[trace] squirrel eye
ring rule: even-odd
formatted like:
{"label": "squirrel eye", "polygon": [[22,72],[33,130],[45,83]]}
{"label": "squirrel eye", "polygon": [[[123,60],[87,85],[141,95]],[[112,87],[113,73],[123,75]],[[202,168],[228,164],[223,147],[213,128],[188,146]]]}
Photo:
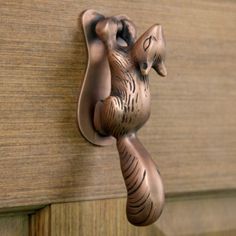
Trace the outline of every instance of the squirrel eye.
{"label": "squirrel eye", "polygon": [[149,47],[151,43],[152,39],[152,36],[149,36],[148,39],[147,37],[143,43],[143,48],[145,52]]}

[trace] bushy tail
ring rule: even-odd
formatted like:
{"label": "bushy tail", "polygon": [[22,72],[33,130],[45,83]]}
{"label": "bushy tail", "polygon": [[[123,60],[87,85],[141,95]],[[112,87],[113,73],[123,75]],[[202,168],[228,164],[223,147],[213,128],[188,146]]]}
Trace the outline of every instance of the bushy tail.
{"label": "bushy tail", "polygon": [[133,135],[120,138],[117,141],[117,148],[119,152],[120,158],[121,168],[127,190],[127,217],[130,223],[139,226],[143,226],[151,224],[158,219],[162,211],[164,203],[164,191],[162,181],[159,173],[155,164],[146,150],[137,137]]}

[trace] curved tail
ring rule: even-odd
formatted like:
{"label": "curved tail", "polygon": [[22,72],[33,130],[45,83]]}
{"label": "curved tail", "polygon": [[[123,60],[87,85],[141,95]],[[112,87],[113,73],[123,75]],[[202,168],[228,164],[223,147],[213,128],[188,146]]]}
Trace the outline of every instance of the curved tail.
{"label": "curved tail", "polygon": [[158,219],[162,211],[164,203],[164,191],[162,181],[158,170],[154,162],[151,158],[150,155],[135,135],[122,137],[117,139],[117,147],[120,157],[121,170],[123,175],[127,190],[127,207],[126,211],[129,222],[135,225],[139,226],[143,226],[151,224]]}

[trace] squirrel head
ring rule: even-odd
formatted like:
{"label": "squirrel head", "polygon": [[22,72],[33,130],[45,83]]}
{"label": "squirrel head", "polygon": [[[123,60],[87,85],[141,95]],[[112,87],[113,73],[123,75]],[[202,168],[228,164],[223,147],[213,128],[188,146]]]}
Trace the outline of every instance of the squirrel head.
{"label": "squirrel head", "polygon": [[135,43],[132,49],[132,55],[135,61],[138,65],[142,74],[142,75],[147,76],[151,68],[154,68],[158,74],[162,76],[166,76],[167,72],[166,68],[164,64],[165,56],[165,41],[163,33],[162,26],[157,24],[155,24],[150,28],[142,35],[140,37]]}

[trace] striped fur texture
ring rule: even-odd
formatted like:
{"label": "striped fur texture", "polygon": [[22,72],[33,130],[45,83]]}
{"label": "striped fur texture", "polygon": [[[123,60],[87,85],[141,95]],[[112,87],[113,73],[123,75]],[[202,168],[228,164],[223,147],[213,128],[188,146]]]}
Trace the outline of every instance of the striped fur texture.
{"label": "striped fur texture", "polygon": [[122,173],[124,178],[127,190],[127,216],[129,221],[133,224],[139,226],[143,226],[148,225],[156,221],[160,215],[162,211],[164,202],[164,191],[162,181],[159,173],[157,168],[155,164],[148,153],[140,142],[137,137],[133,135],[120,138],[117,141],[117,146],[119,153],[120,157],[120,161]]}

